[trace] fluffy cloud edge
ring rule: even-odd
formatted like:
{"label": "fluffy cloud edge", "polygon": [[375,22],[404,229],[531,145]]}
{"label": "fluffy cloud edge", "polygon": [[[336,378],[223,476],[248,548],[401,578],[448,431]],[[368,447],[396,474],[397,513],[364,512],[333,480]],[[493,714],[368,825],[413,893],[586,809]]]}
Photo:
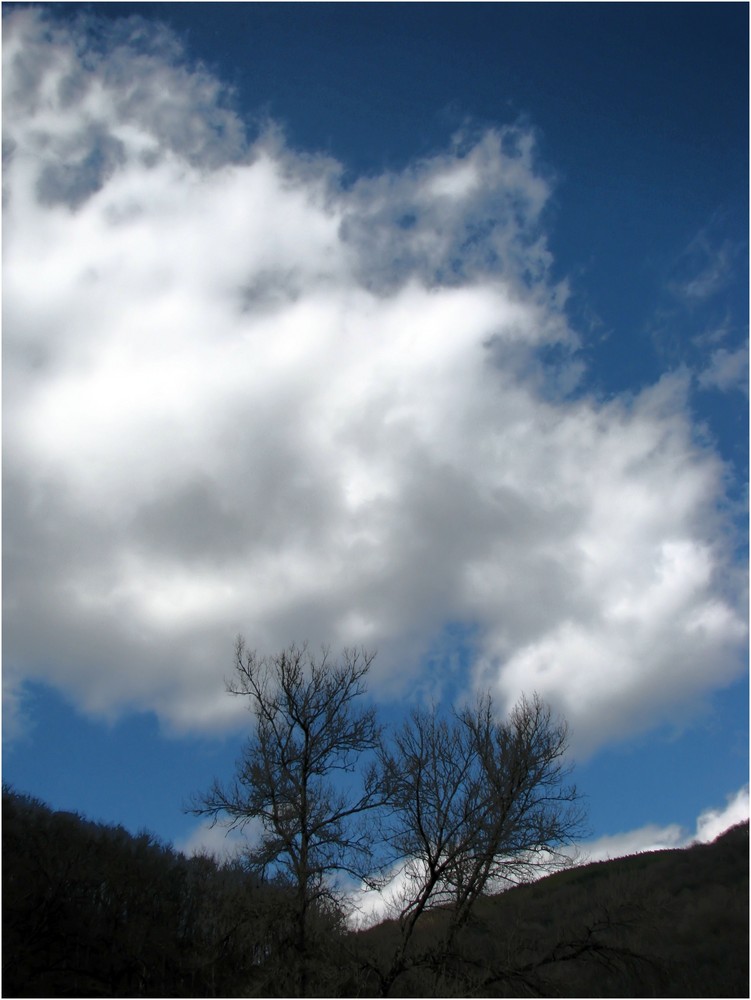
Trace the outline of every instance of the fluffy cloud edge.
{"label": "fluffy cloud edge", "polygon": [[692,834],[679,824],[660,825],[648,824],[630,831],[600,837],[593,841],[581,843],[578,847],[581,863],[604,861],[635,854],[689,847],[694,844],[704,844],[712,842],[732,827],[749,820],[749,786],[745,785],[733,794],[728,795],[724,806],[706,808],[696,819],[695,829]]}
{"label": "fluffy cloud edge", "polygon": [[[37,14],[21,12],[21,46],[47,84],[9,90],[7,122],[19,138],[6,174],[22,208],[13,234],[22,249],[6,288],[11,318],[24,317],[5,374],[20,366],[12,410],[21,430],[8,457],[10,550],[17,586],[8,603],[10,653],[70,691],[93,712],[144,704],[184,728],[225,724],[231,718],[207,665],[246,620],[272,649],[320,624],[327,640],[400,642],[409,656],[383,655],[378,672],[406,675],[450,617],[485,629],[486,672],[507,704],[531,678],[595,744],[668,710],[681,690],[693,697],[738,675],[737,651],[745,636],[718,515],[724,472],[715,454],[697,445],[680,379],[670,376],[627,401],[570,400],[534,356],[539,346],[577,347],[563,317],[539,220],[550,191],[536,172],[530,135],[522,130],[493,131],[398,173],[362,179],[345,191],[331,162],[298,154],[266,136],[238,159],[239,122],[217,111],[219,130],[195,126],[195,107],[217,109],[217,86],[203,74],[188,73],[169,44],[130,54],[122,37],[105,69],[100,51],[88,65],[96,84],[87,90],[65,31],[40,39]],[[235,535],[246,540],[226,565],[208,567],[197,525],[231,548]],[[244,452],[222,451],[226,428],[251,425]],[[44,349],[62,351],[64,374],[44,384]],[[249,235],[223,200],[229,189],[257,223]],[[250,378],[263,419],[245,402],[240,378],[255,358],[259,371]],[[60,347],[59,328],[80,330],[87,317],[97,335]],[[337,379],[306,381],[307,373],[334,358],[343,364]],[[214,242],[210,258],[196,270],[195,257],[208,222]],[[134,313],[110,285],[115,274],[138,296]],[[183,402],[201,393],[199,414],[183,427]],[[150,317],[134,343],[122,339],[141,311]],[[134,67],[143,71],[142,86],[121,99]],[[245,459],[247,484],[235,491],[234,463]],[[260,245],[246,284],[238,262]],[[293,428],[272,436],[301,396]],[[164,233],[157,241],[142,222],[153,213]],[[165,150],[152,148],[165,120],[171,125]],[[174,480],[147,502],[169,463]],[[368,421],[362,411],[389,416],[388,430]],[[115,119],[117,156],[102,137]],[[284,398],[270,402],[263,391],[276,383]],[[220,351],[239,330],[230,363]],[[118,386],[125,369],[139,396]],[[165,400],[167,374],[182,389]],[[329,333],[346,326],[355,346]],[[47,296],[35,295],[42,265]],[[192,331],[181,355],[181,323]],[[44,59],[51,36],[58,62]],[[11,36],[8,75],[19,41]],[[210,423],[224,397],[223,422]],[[366,396],[353,412],[354,386]],[[34,341],[46,322],[55,333]]]}

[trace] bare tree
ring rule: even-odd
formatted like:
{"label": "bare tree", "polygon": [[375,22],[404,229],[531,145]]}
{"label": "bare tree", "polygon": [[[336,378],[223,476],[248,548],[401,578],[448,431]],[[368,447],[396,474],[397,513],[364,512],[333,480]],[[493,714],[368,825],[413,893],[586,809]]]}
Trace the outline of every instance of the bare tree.
{"label": "bare tree", "polygon": [[356,703],[365,690],[365,677],[375,656],[363,650],[345,649],[336,662],[324,650],[320,658],[294,645],[273,657],[260,658],[237,639],[234,679],[226,685],[231,694],[247,698],[256,723],[238,762],[236,778],[227,787],[216,780],[208,793],[194,802],[191,812],[225,819],[229,827],[245,827],[252,819],[260,820],[263,832],[259,843],[246,851],[250,867],[264,876],[276,877],[291,886],[294,896],[294,950],[299,994],[306,996],[310,953],[310,930],[313,917],[334,902],[338,903],[337,878],[343,874],[363,878],[370,866],[371,832],[363,822],[364,814],[381,804],[381,792],[375,763],[363,769],[363,755],[380,747],[380,732],[373,709]]}
{"label": "bare tree", "polygon": [[[576,788],[565,783],[570,771],[563,759],[567,746],[566,724],[554,720],[548,707],[537,697],[521,700],[504,723],[496,719],[489,695],[448,719],[424,710],[414,710],[395,737],[392,749],[382,753],[382,767],[389,789],[392,807],[387,838],[392,850],[392,871],[399,866],[403,883],[399,912],[400,941],[388,969],[378,971],[384,996],[401,973],[414,963],[442,961],[449,955],[459,931],[467,923],[478,897],[487,889],[521,881],[560,862],[559,849],[581,832],[582,817]],[[411,954],[410,947],[417,924],[428,910],[443,906],[441,942],[431,956]]]}

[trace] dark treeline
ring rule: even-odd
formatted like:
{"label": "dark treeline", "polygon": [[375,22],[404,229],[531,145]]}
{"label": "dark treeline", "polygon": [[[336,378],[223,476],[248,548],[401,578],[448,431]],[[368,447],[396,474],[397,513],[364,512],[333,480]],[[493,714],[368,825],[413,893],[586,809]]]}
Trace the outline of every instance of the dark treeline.
{"label": "dark treeline", "polygon": [[[731,828],[712,844],[697,844],[686,848],[651,852],[572,868],[480,901],[472,921],[452,955],[423,968],[410,970],[401,980],[399,996],[548,997],[749,997],[749,822]],[[375,950],[380,944],[387,952],[397,931],[386,922],[368,932]],[[441,914],[433,913],[433,926],[421,929],[424,952],[431,934],[439,941]]]}
{"label": "dark treeline", "polygon": [[68,812],[54,812],[41,802],[3,788],[3,997],[134,997],[143,996],[212,997],[284,993],[283,956],[286,937],[284,893],[267,884],[263,888],[236,863],[219,864],[207,856],[187,858],[145,832],[134,837],[124,829],[94,823]]}
{"label": "dark treeline", "polygon": [[[68,812],[55,812],[33,798],[3,789],[3,997],[213,997],[294,995],[294,898],[288,891],[250,875],[239,861],[222,865],[207,857],[187,858],[144,832],[134,837],[122,828],[100,825]],[[414,960],[393,989],[396,996],[748,996],[748,823],[732,829],[713,844],[643,855],[575,868],[479,901],[472,918],[454,939],[450,955],[433,946],[443,941],[444,910],[433,910],[418,929]],[[310,926],[314,945],[306,994],[313,996],[376,996],[381,990],[376,973],[399,943],[399,929],[389,920],[367,931],[349,931],[341,915],[322,906]]]}

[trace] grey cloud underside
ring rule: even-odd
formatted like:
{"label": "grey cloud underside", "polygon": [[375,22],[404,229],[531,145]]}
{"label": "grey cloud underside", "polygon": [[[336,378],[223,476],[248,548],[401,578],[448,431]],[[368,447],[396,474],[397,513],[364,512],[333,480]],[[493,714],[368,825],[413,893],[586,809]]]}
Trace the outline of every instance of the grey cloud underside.
{"label": "grey cloud underside", "polygon": [[74,137],[71,144],[76,153],[83,148],[89,150],[76,162],[69,162],[49,163],[41,170],[37,183],[37,195],[41,205],[52,206],[63,204],[75,209],[104,186],[107,180],[126,159],[125,147],[122,142],[95,128],[88,134]]}
{"label": "grey cloud underside", "polygon": [[504,703],[535,687],[569,715],[582,748],[670,714],[682,690],[694,698],[739,674],[745,636],[743,576],[733,558],[732,524],[723,514],[724,467],[693,432],[684,379],[671,375],[639,395],[605,404],[581,393],[578,338],[564,320],[565,287],[551,284],[543,218],[549,188],[536,171],[532,139],[523,129],[488,130],[402,172],[342,185],[339,164],[291,151],[272,130],[249,147],[217,84],[201,69],[188,69],[168,34],[145,39],[137,21],[91,40],[86,23],[50,30],[39,12],[21,11],[5,19],[5,143],[7,149],[5,243],[5,656],[15,677],[47,678],[91,711],[115,713],[130,705],[156,709],[167,724],[190,728],[222,727],[235,718],[221,686],[237,631],[264,652],[298,640],[378,646],[373,685],[378,694],[422,684],[420,661],[453,622],[473,629],[476,659],[463,685],[490,684]]}

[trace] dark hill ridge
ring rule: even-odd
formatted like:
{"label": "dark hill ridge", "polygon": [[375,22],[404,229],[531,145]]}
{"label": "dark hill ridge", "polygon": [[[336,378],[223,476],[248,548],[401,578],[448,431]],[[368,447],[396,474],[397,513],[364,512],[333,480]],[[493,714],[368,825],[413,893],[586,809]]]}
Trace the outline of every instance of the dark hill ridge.
{"label": "dark hill ridge", "polygon": [[[748,891],[749,823],[732,828],[711,844],[697,844],[687,848],[650,852],[572,868],[480,901],[474,920],[467,926],[454,954],[441,970],[440,981],[427,985],[426,962],[419,961],[400,983],[400,996],[459,995],[459,982],[470,996],[683,997],[747,997],[749,993],[749,896]],[[399,932],[394,922],[388,921],[364,933],[374,951],[387,956]],[[416,946],[427,957],[441,936],[441,917],[438,911],[422,929]]]}
{"label": "dark hill ridge", "polygon": [[[620,964],[633,982],[633,995],[748,997],[749,913],[748,865],[749,857],[749,826],[747,822],[728,831],[712,844],[697,844],[687,848],[646,853],[593,864],[549,877],[541,883],[515,890],[519,897],[493,900],[498,907],[516,905],[532,919],[554,911],[559,930],[566,923],[570,929],[591,926],[592,917],[602,920],[604,944],[613,947],[612,967],[594,976],[583,976],[579,996],[622,995]],[[561,978],[553,975],[551,985]]]}
{"label": "dark hill ridge", "polygon": [[[237,865],[219,865],[207,858],[187,858],[150,836],[92,823],[73,813],[55,813],[42,803],[6,789],[3,795],[3,996],[99,997],[130,996],[290,996],[285,969],[287,895],[281,887],[260,885]],[[734,827],[712,843],[587,864],[479,901],[478,908],[449,951],[441,950],[442,912],[432,912],[413,941],[407,970],[392,987],[393,996],[748,997],[748,888],[749,828],[747,823]],[[317,916],[318,958],[310,996],[379,996],[379,971],[388,965],[399,927],[389,920],[366,932],[352,933],[330,913]]]}

